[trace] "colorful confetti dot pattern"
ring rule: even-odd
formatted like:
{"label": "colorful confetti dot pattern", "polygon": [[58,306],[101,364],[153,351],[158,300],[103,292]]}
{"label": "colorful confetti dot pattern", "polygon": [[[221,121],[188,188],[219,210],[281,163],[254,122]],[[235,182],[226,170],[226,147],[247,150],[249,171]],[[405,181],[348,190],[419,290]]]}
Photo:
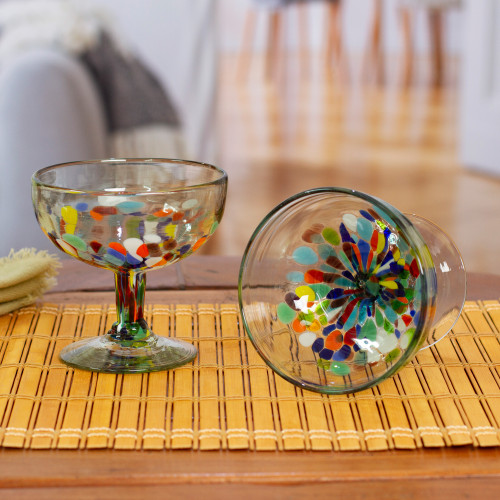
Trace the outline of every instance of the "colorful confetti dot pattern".
{"label": "colorful confetti dot pattern", "polygon": [[54,244],[66,253],[92,264],[122,272],[143,271],[175,262],[190,255],[204,244],[216,229],[222,213],[215,200],[210,203],[205,203],[203,192],[198,191],[198,197],[191,196],[187,191],[184,198],[175,203],[159,203],[156,198],[137,197],[113,195],[93,197],[81,195],[81,199],[75,196],[68,200],[39,198],[37,213],[41,227]]}
{"label": "colorful confetti dot pattern", "polygon": [[383,363],[386,369],[398,362],[412,344],[419,322],[421,310],[421,271],[414,252],[391,218],[380,209],[369,208],[343,214],[337,228],[318,223],[312,224],[302,233],[301,244],[290,250],[289,258],[296,268],[286,274],[287,291],[277,309],[278,319],[285,324],[302,347],[311,349],[319,368],[328,372],[330,378],[339,377],[339,383],[355,373]]}

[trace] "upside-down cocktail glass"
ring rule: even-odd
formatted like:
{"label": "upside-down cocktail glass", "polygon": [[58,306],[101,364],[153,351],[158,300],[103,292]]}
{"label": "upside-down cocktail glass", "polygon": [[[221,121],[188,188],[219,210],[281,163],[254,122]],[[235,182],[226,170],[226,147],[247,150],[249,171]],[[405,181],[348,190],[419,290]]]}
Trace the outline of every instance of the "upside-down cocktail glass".
{"label": "upside-down cocktail glass", "polygon": [[448,332],[459,317],[466,296],[466,272],[460,253],[450,238],[432,222],[415,215],[405,215],[386,202],[367,194],[339,187],[325,187],[302,192],[284,201],[266,216],[252,236],[242,259],[239,283],[239,297],[243,323],[257,351],[274,371],[299,387],[328,394],[343,394],[364,390],[387,379],[408,363],[419,350],[434,344]]}

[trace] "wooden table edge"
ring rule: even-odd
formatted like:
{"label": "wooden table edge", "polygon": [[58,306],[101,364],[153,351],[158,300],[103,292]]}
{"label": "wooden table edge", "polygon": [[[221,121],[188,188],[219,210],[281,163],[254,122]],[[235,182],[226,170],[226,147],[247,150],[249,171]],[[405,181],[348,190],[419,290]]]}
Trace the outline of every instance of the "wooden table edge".
{"label": "wooden table edge", "polygon": [[[426,498],[435,487],[441,498],[464,498],[475,495],[479,488],[484,499],[493,491],[500,492],[500,449],[467,446],[434,449],[340,452],[298,451],[264,452],[231,450],[210,452],[186,450],[137,451],[99,450],[50,450],[0,449],[0,498],[48,498],[56,492],[80,498],[91,498],[98,489],[120,491],[120,498],[127,498],[127,492],[137,494],[137,489],[154,494],[155,488],[169,486],[171,492],[178,486],[190,487],[190,491],[201,492],[207,498],[224,498],[224,494],[237,491],[240,498],[247,498],[244,492],[272,492],[282,495],[291,487],[303,498],[310,498],[331,488],[339,494],[355,494],[368,498],[397,498],[406,492],[408,498]],[[237,300],[237,259],[232,258],[226,267],[227,258],[207,259],[201,256],[198,269],[209,263],[208,280],[204,277],[192,279],[181,272],[181,290],[175,284],[150,290],[146,295],[148,303],[164,303],[233,302]],[[63,268],[60,279],[73,281],[71,286],[64,282],[64,289],[46,294],[42,301],[60,304],[76,303],[113,302],[112,281],[99,292],[79,290],[78,276],[85,272],[85,266],[65,277]],[[468,300],[493,299],[500,297],[500,276],[472,274],[468,278]],[[225,268],[221,282],[217,279],[220,267]]]}

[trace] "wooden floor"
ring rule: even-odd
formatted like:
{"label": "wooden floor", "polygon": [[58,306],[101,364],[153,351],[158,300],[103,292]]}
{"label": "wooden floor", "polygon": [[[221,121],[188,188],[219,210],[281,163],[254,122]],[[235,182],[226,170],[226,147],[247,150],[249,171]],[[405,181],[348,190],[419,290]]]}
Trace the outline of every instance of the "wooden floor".
{"label": "wooden floor", "polygon": [[461,251],[468,270],[500,273],[497,263],[497,254],[500,249],[500,180],[468,170],[461,165],[458,156],[458,89],[456,77],[438,89],[421,82],[405,88],[390,80],[384,85],[360,84],[361,78],[351,76],[350,82],[336,74],[325,73],[312,58],[311,72],[285,66],[277,77],[268,80],[263,74],[259,60],[253,60],[249,72],[243,79],[237,77],[235,57],[222,58],[218,108],[219,163],[229,174],[229,190],[223,222],[208,251],[223,255],[241,255],[258,222],[277,204],[289,196],[309,188],[324,186],[342,186],[366,192],[384,199],[406,213],[416,213],[432,220],[450,234]]}

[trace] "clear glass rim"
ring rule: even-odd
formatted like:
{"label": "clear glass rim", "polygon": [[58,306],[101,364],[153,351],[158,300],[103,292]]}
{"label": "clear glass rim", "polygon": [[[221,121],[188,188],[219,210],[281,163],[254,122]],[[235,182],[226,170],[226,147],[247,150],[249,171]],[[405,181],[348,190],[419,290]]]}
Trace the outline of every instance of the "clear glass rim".
{"label": "clear glass rim", "polygon": [[[240,266],[238,282],[238,297],[240,313],[244,327],[253,345],[266,364],[281,377],[299,387],[325,394],[344,394],[356,392],[366,389],[392,376],[412,358],[425,340],[422,334],[426,327],[432,323],[433,317],[433,307],[435,300],[431,293],[431,287],[429,282],[434,278],[426,262],[430,257],[430,253],[426,259],[422,252],[427,248],[423,237],[403,213],[385,201],[371,195],[351,189],[339,187],[320,187],[298,193],[286,199],[271,210],[258,225],[251,237],[244,252]],[[409,347],[398,361],[384,373],[383,378],[371,380],[354,388],[337,388],[323,385],[308,383],[293,377],[279,368],[261,350],[258,342],[253,335],[246,316],[243,301],[243,292],[242,281],[249,257],[255,240],[273,217],[288,206],[304,198],[321,194],[342,194],[354,196],[364,200],[383,210],[400,226],[412,244],[417,243],[414,250],[423,277],[422,290],[422,312],[416,332]]]}
{"label": "clear glass rim", "polygon": [[[113,195],[114,196],[141,195],[139,194],[149,195],[171,193],[201,188],[212,185],[227,182],[227,173],[219,167],[208,163],[179,159],[157,158],[108,158],[101,159],[65,162],[48,166],[34,172],[32,176],[32,182],[36,186],[57,191],[68,192],[75,194],[87,194],[107,196]],[[107,164],[130,164],[133,163],[157,165],[166,164],[173,165],[173,164],[193,166],[215,171],[220,174],[217,178],[209,182],[195,183],[177,188],[153,191],[128,193],[126,192],[112,193],[102,190],[82,190],[59,186],[43,182],[40,178],[41,175],[52,170],[62,169],[69,166]]]}
{"label": "clear glass rim", "polygon": [[420,350],[424,350],[434,345],[445,337],[446,337],[456,324],[459,319],[467,298],[467,276],[466,267],[460,249],[455,245],[454,241],[442,227],[426,217],[424,217],[414,213],[406,213],[405,216],[408,217],[411,223],[411,218],[422,221],[434,228],[439,232],[443,234],[450,243],[460,263],[464,273],[463,275],[464,281],[463,297],[461,293],[459,304],[459,313],[449,325],[448,331],[440,337],[436,339],[432,343],[427,339],[428,343],[422,346]]}

